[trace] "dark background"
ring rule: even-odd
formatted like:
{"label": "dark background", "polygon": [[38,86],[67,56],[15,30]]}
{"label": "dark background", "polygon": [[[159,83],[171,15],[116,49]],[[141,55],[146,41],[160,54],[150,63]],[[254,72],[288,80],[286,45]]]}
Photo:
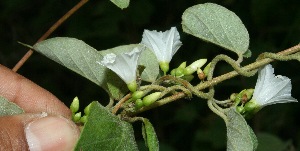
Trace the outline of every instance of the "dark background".
{"label": "dark background", "polygon": [[[199,40],[182,32],[181,23],[181,16],[185,9],[196,4],[208,2],[217,3],[235,12],[242,20],[250,34],[250,48],[253,54],[251,58],[245,60],[242,65],[253,62],[259,54],[266,51],[271,52],[277,52],[298,44],[300,40],[300,5],[299,0],[250,0],[246,1],[236,0],[213,0],[209,1],[199,0],[133,0],[127,9],[121,10],[107,0],[91,0],[54,32],[51,37],[61,36],[66,37],[74,37],[82,40],[93,47],[99,50],[107,49],[120,45],[135,43],[139,43],[144,29],[164,31],[175,25],[180,33],[183,45],[172,59],[171,67],[176,67],[183,61],[191,62],[200,58],[206,58],[210,60],[219,53],[224,53],[236,58],[235,54]],[[160,142],[161,150],[171,151],[176,150],[199,150],[203,151],[220,150],[225,150],[226,144],[226,131],[224,122],[209,110],[204,100],[196,99],[182,100],[141,114],[151,120],[157,132]],[[33,45],[48,29],[54,23],[79,1],[50,0],[46,1],[34,0],[29,1],[19,0],[0,0],[0,64],[12,68],[28,50],[16,42],[19,41]],[[18,72],[51,92],[64,102],[68,107],[73,97],[78,96],[83,106],[94,100],[98,100],[105,106],[108,102],[108,96],[99,87],[80,76],[39,54],[35,53]],[[273,150],[272,146],[278,150],[298,150],[300,141],[299,121],[300,105],[295,102],[290,104],[281,104],[269,106],[260,111],[249,123],[258,135],[260,144],[259,150]],[[231,93],[238,92],[246,88],[255,87],[256,77],[248,78],[238,77],[222,83],[216,87],[218,99],[227,99]],[[290,61],[288,62],[274,62],[275,73],[287,76],[292,79],[292,95],[300,101],[300,91],[299,62]],[[216,75],[221,75],[233,69],[225,63],[220,63],[216,71]],[[136,138],[141,146],[143,146],[142,138],[140,132],[140,123],[134,124],[136,131]]]}

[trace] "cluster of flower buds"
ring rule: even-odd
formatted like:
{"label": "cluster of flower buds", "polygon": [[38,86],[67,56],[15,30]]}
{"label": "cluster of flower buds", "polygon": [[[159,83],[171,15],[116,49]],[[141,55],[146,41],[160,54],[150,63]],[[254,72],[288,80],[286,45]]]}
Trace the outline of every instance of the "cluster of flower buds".
{"label": "cluster of flower buds", "polygon": [[[186,68],[186,62],[181,63],[179,66],[171,71],[171,75],[176,76],[174,77],[179,77],[188,81],[191,81],[194,77],[195,76],[191,75],[197,71],[198,77],[200,73],[201,74],[205,75],[203,71],[202,72],[201,68],[207,61],[207,59],[200,59],[187,66]],[[202,77],[205,78],[205,77],[206,76]],[[207,70],[209,70],[208,68]]]}
{"label": "cluster of flower buds", "polygon": [[90,104],[86,107],[85,107],[84,111],[84,115],[82,116],[81,112],[78,112],[79,108],[79,101],[78,97],[75,97],[72,102],[70,106],[70,109],[72,113],[72,120],[76,123],[84,123],[82,124],[86,123],[88,115],[90,114],[90,108],[91,104]]}
{"label": "cluster of flower buds", "polygon": [[149,106],[150,105],[156,101],[160,98],[161,92],[154,92],[146,96],[144,96],[144,92],[142,91],[137,91],[132,94],[132,101],[135,101],[135,108],[138,109],[139,109],[145,106]]}

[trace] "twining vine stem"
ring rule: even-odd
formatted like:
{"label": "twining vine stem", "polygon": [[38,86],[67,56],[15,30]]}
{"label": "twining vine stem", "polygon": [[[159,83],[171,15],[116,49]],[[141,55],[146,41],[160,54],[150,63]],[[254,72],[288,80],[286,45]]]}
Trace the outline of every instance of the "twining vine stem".
{"label": "twining vine stem", "polygon": [[[239,69],[242,71],[250,72],[259,68],[260,67],[270,63],[275,59],[277,60],[285,60],[296,59],[300,61],[299,56],[300,48],[300,44],[297,45],[292,47],[277,53],[278,54],[264,53],[254,62]],[[226,80],[230,79],[240,74],[236,71],[232,71],[230,72],[214,78],[210,80],[206,81],[195,86],[195,89],[199,91],[214,86],[219,83]],[[174,101],[181,98],[185,97],[187,95],[183,92],[178,92],[178,93],[162,99],[156,102],[149,106],[144,107],[139,110],[135,111],[137,112],[128,113],[129,116],[132,116],[159,106],[161,106]],[[213,104],[212,104],[208,102],[209,107],[213,107]],[[295,56],[289,57],[289,55],[294,54],[298,54]],[[270,58],[274,58],[274,59],[270,59]]]}
{"label": "twining vine stem", "polygon": [[[36,41],[39,42],[46,39],[49,36],[64,22],[73,14],[86,3],[89,1],[87,0],[82,0],[78,3],[64,15],[55,23],[49,28],[47,32],[46,32]],[[31,48],[19,61],[14,67],[12,70],[12,71],[17,72],[20,67],[28,60],[31,55],[32,55],[33,51]]]}

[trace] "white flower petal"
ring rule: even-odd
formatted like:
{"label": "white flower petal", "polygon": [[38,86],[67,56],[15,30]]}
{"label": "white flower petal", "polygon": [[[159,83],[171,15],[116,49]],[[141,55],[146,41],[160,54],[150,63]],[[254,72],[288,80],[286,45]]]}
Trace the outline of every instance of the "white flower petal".
{"label": "white flower petal", "polygon": [[180,40],[180,37],[179,32],[178,32],[176,27],[172,27],[171,29],[164,32],[157,32],[155,29],[154,31],[144,30],[143,37],[141,43],[145,45],[151,50],[153,51],[153,52],[156,56],[159,62],[165,62],[169,63],[171,60],[174,54],[175,54],[182,44]]}
{"label": "white flower petal", "polygon": [[274,74],[274,70],[271,65],[266,65],[265,67],[260,70],[259,70],[257,83],[256,84],[253,96],[253,100],[254,100],[262,107],[273,104],[280,103],[296,102],[298,101],[291,96],[291,91],[292,87],[291,82],[289,78],[284,76],[275,76]]}
{"label": "white flower petal", "polygon": [[132,82],[136,80],[136,76],[137,64],[138,59],[141,52],[142,51],[137,48],[134,48],[131,52],[125,53],[118,55],[116,55],[112,53],[105,55],[102,61],[100,62],[96,62],[98,63],[104,66],[105,66],[114,72],[127,84]]}

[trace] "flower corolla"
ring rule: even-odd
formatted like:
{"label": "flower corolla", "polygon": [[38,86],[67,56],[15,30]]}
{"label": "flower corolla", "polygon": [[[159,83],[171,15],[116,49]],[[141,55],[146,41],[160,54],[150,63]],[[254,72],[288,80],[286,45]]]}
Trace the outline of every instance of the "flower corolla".
{"label": "flower corolla", "polygon": [[180,40],[180,36],[178,31],[176,27],[171,27],[171,29],[164,32],[159,32],[155,30],[154,31],[144,30],[141,43],[147,46],[156,56],[160,64],[161,69],[166,73],[169,69],[169,63],[171,60],[174,54],[175,54],[182,44]]}
{"label": "flower corolla", "polygon": [[130,91],[134,92],[136,88],[136,73],[138,62],[139,55],[141,54],[141,50],[139,50],[136,46],[131,52],[127,52],[122,54],[117,55],[113,53],[106,54],[101,61],[97,61],[97,63],[102,65],[108,68],[117,74],[127,85]]}

